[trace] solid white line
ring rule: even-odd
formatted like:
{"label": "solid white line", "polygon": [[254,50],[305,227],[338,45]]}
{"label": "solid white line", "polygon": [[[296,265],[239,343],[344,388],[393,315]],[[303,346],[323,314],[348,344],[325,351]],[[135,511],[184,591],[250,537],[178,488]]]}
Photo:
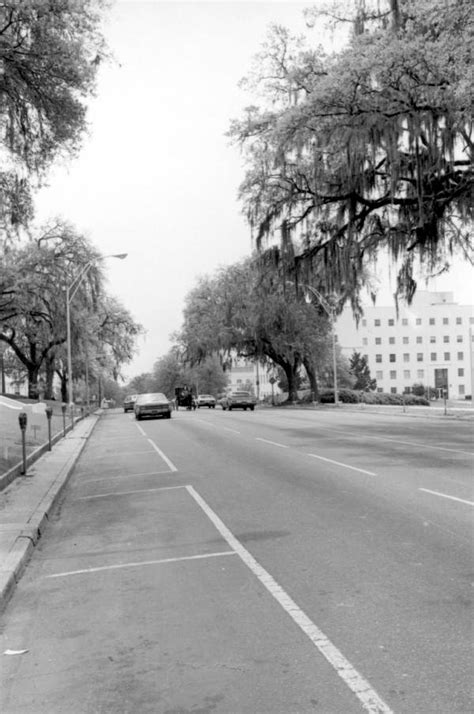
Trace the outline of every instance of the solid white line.
{"label": "solid white line", "polygon": [[146,433],[141,426],[136,423],[135,425],[142,435],[146,437],[147,435]]}
{"label": "solid white line", "polygon": [[311,453],[307,453],[308,456],[328,462],[339,466],[372,476],[376,476],[377,474],[366,470],[351,466],[347,464],[340,462]]}
{"label": "solid white line", "polygon": [[108,497],[113,496],[120,496],[151,492],[183,488],[183,486],[171,486],[169,487],[161,487],[145,489],[139,489],[121,492],[111,492],[99,494],[88,496],[79,497],[75,500],[89,500]]}
{"label": "solid white line", "polygon": [[372,714],[392,714],[391,710],[370,685],[359,673],[316,625],[310,619],[264,568],[260,565],[231,532],[193,487],[188,485],[186,489],[205,513],[225,540],[252,572],[316,647],[319,651],[333,667],[349,688],[358,698],[366,710]]}
{"label": "solid white line", "polygon": [[121,564],[97,567],[48,575],[44,578],[57,578],[80,574],[86,574],[103,571],[146,566],[164,564],[183,561],[203,559],[229,555],[235,555],[235,551],[224,551],[213,553],[164,559],[139,562],[133,562]]}
{"label": "solid white line", "polygon": [[262,438],[258,437],[255,438],[255,439],[269,444],[277,446],[281,448],[290,448],[286,445]]}
{"label": "solid white line", "polygon": [[164,453],[152,440],[148,438],[148,441],[169,467],[172,472],[175,472],[179,470],[176,467],[172,462]]}
{"label": "solid white line", "polygon": [[474,506],[474,502],[466,500],[439,492],[423,488],[419,488],[418,490],[434,495],[448,499],[467,504],[468,505]]}
{"label": "solid white line", "polygon": [[155,475],[168,474],[169,470],[164,471],[159,471],[136,473],[130,473],[113,475],[99,478],[95,479],[91,479],[81,480],[80,485],[84,484],[96,482],[107,481],[112,479],[125,478],[129,478]]}
{"label": "solid white line", "polygon": [[241,432],[237,430],[227,427],[222,426],[221,429],[226,430],[233,433],[240,434]]}

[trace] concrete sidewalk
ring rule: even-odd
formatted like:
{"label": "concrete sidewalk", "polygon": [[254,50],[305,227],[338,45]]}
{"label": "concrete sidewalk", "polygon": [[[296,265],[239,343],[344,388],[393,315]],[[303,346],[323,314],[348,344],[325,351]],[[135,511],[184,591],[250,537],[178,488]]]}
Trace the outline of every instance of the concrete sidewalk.
{"label": "concrete sidewalk", "polygon": [[80,421],[70,433],[42,457],[29,467],[27,475],[16,479],[0,494],[0,611],[4,608],[22,574],[34,548],[39,540],[50,513],[57,503],[77,460],[100,416],[96,413]]}

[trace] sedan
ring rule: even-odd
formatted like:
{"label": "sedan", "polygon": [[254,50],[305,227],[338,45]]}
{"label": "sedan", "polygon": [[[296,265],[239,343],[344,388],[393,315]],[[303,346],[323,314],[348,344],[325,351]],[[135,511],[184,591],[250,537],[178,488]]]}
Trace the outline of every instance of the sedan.
{"label": "sedan", "polygon": [[134,411],[137,420],[148,417],[156,417],[171,418],[172,406],[170,402],[163,393],[151,393],[139,395],[135,403]]}
{"label": "sedan", "polygon": [[133,395],[129,395],[124,398],[123,404],[124,412],[126,413],[129,411],[133,411],[134,409],[135,403],[138,396],[138,395],[134,394]]}
{"label": "sedan", "polygon": [[216,402],[216,400],[214,396],[207,394],[200,394],[197,398],[197,408],[206,406],[209,408],[215,408]]}

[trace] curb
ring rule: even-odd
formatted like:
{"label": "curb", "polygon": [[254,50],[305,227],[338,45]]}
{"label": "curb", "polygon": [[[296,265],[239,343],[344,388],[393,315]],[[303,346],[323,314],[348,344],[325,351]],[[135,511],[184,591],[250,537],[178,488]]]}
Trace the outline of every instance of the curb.
{"label": "curb", "polygon": [[[100,416],[96,414],[88,417],[82,422],[85,427],[82,436],[74,440],[74,447],[71,453],[66,453],[63,462],[57,470],[56,474],[46,487],[45,493],[34,508],[27,521],[19,527],[18,534],[9,550],[5,560],[0,566],[0,612],[4,609],[22,575],[31,556],[49,520],[49,516],[55,507],[73,471],[79,457]],[[67,442],[62,440],[58,449]],[[37,460],[36,465],[41,466],[41,460]],[[89,419],[89,425],[85,421]],[[47,454],[53,454],[49,450]]]}

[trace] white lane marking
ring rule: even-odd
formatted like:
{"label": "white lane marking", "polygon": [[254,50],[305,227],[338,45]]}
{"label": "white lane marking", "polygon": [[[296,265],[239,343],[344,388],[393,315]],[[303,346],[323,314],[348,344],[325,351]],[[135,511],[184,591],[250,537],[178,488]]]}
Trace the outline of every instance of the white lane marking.
{"label": "white lane marking", "polygon": [[260,581],[268,591],[312,642],[350,689],[358,698],[365,709],[373,714],[392,714],[391,710],[370,685],[323,633],[299,607],[295,602],[264,568],[257,562],[192,486],[188,485],[187,490],[211,521],[222,536],[250,570]]}
{"label": "white lane marking", "polygon": [[169,467],[172,472],[177,472],[178,470],[176,466],[173,463],[156,444],[149,438],[148,437],[148,441]]}
{"label": "white lane marking", "polygon": [[81,574],[86,574],[104,571],[146,566],[166,564],[171,563],[184,561],[204,559],[223,556],[233,555],[237,554],[233,551],[223,551],[220,552],[164,559],[138,562],[132,562],[106,566],[102,566],[79,570],[53,574],[45,576],[45,578],[57,578]]}
{"label": "white lane marking", "polygon": [[340,462],[311,453],[307,453],[306,455],[311,457],[325,461],[342,467],[372,476],[376,476],[377,474],[366,470],[351,466],[347,464]]}
{"label": "white lane marking", "polygon": [[269,444],[274,445],[281,448],[290,448],[286,445],[284,445],[280,443],[265,439],[264,438],[256,437],[255,439]]}
{"label": "white lane marking", "polygon": [[139,489],[120,492],[111,492],[99,494],[88,496],[79,497],[75,500],[89,500],[108,497],[113,496],[120,496],[137,494],[141,493],[154,492],[174,489],[183,488],[183,486],[173,486],[169,487],[161,487],[145,489]]}
{"label": "white lane marking", "polygon": [[227,427],[221,426],[223,427],[219,427],[222,429],[233,433],[240,434],[241,432],[237,430]]}
{"label": "white lane marking", "polygon": [[[133,455],[137,455],[153,453],[152,450],[130,451],[126,451],[122,452],[115,450],[114,451],[114,455],[120,456]],[[103,458],[105,459],[110,458],[110,453],[106,454],[103,454],[93,457],[97,460]]]}
{"label": "white lane marking", "polygon": [[[373,439],[417,447],[421,447],[427,449],[432,449],[445,451],[455,453],[466,454],[470,456],[474,456],[474,452],[465,451],[465,450],[442,447],[427,443],[423,443],[407,441],[389,438],[389,437],[364,434],[363,438]],[[318,428],[326,429],[335,432],[348,436],[353,436],[360,439],[362,435],[355,432],[350,432],[340,429],[334,429],[331,427],[318,425]]]}
{"label": "white lane marking", "polygon": [[449,495],[439,492],[423,488],[419,488],[418,490],[434,495],[448,499],[467,504],[468,505],[474,506],[474,502],[463,499]]}
{"label": "white lane marking", "polygon": [[80,485],[84,484],[96,482],[107,481],[116,479],[121,478],[129,478],[145,476],[159,475],[164,474],[168,474],[169,470],[164,471],[158,471],[137,473],[133,473],[119,474],[93,479],[89,479],[81,480]]}
{"label": "white lane marking", "polygon": [[135,424],[137,428],[143,436],[147,437],[147,435],[146,433],[140,425],[136,424]]}

